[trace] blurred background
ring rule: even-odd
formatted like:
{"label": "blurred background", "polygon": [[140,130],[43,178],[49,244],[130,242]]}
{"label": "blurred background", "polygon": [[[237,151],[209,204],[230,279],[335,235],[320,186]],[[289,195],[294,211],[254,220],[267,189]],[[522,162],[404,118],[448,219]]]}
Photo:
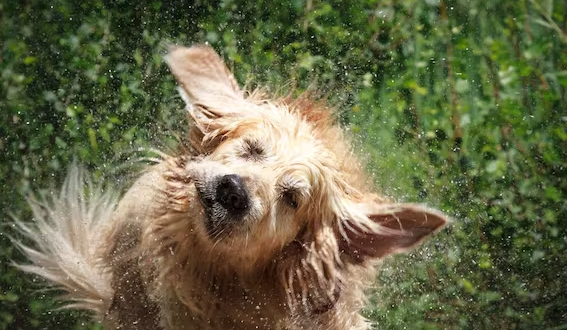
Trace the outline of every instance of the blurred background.
{"label": "blurred background", "polygon": [[0,0],[0,329],[100,329],[83,312],[57,311],[61,304],[53,299],[57,292],[44,290],[40,280],[11,268],[11,260],[22,261],[22,254],[10,243],[12,217],[32,219],[24,198],[32,193],[51,193],[61,182],[71,161],[84,163],[97,180],[126,188],[154,147],[163,150],[173,149],[186,132],[186,116],[163,58],[168,44],[210,43],[227,60],[241,84],[269,86],[274,93],[317,87],[339,111],[339,121],[354,139],[356,150],[368,159],[368,168],[383,193],[400,201],[424,202],[450,213],[455,223],[413,253],[387,259],[364,312],[378,329],[567,329],[567,7],[564,1],[543,0],[399,1],[390,0],[188,1],[146,1],[98,0],[82,1]]}

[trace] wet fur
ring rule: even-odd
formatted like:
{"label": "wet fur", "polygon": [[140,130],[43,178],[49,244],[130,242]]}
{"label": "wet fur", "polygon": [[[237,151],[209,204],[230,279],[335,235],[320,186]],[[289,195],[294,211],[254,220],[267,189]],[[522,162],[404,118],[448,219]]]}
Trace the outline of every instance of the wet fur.
{"label": "wet fur", "polygon": [[[87,184],[89,193],[85,195],[85,178],[76,168],[71,171],[60,196],[47,201],[31,200],[36,227],[17,220],[20,231],[37,243],[35,249],[20,245],[33,264],[18,266],[25,271],[41,275],[68,292],[69,307],[88,309],[109,329],[367,329],[369,325],[359,313],[364,303],[364,289],[375,279],[377,262],[388,254],[409,250],[448,221],[442,213],[419,205],[394,203],[374,193],[358,159],[351,151],[350,144],[332,118],[332,112],[306,96],[270,98],[260,91],[243,92],[217,54],[206,45],[188,48],[172,48],[167,61],[180,86],[192,124],[188,140],[193,151],[164,157],[160,163],[147,169],[116,205],[115,195]],[[236,221],[215,200],[218,177],[236,175],[243,180],[248,198],[245,215]]]}

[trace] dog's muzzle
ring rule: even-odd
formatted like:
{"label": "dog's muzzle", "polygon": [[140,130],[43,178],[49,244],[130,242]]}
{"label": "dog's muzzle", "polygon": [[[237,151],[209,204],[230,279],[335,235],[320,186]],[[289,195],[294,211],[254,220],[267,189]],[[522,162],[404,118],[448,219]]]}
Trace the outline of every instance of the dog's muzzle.
{"label": "dog's muzzle", "polygon": [[220,175],[196,186],[205,211],[206,217],[205,226],[210,236],[218,237],[223,232],[228,235],[230,233],[224,229],[230,229],[230,227],[240,224],[245,216],[249,213],[251,201],[246,185],[241,176],[234,174]]}

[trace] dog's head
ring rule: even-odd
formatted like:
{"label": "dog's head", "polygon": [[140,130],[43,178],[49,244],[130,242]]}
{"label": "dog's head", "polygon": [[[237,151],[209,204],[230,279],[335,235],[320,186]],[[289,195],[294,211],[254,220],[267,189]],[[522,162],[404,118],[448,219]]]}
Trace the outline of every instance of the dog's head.
{"label": "dog's head", "polygon": [[333,122],[331,112],[306,97],[269,99],[260,92],[248,93],[242,90],[219,56],[208,46],[196,46],[189,48],[175,48],[167,56],[167,63],[178,82],[193,124],[190,140],[193,148],[199,155],[199,159],[187,165],[201,210],[201,217],[193,217],[195,227],[203,232],[202,243],[223,252],[229,264],[232,255],[237,263],[254,263],[298,255],[322,264],[319,272],[330,273],[335,266],[345,262],[362,263],[369,258],[376,259],[393,252],[407,250],[443,226],[447,220],[443,213],[413,204],[399,204],[388,202],[370,193],[361,166],[340,130]]}

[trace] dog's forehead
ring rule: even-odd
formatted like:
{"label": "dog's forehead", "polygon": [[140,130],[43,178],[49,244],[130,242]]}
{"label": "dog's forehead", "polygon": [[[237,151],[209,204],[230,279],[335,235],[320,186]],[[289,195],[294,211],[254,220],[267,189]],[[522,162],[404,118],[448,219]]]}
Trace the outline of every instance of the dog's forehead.
{"label": "dog's forehead", "polygon": [[320,185],[316,181],[325,180],[331,182],[336,181],[334,178],[345,171],[339,168],[341,162],[333,147],[332,142],[325,139],[324,135],[317,131],[316,127],[295,111],[276,115],[268,115],[264,124],[255,129],[244,133],[249,136],[253,136],[265,146],[273,162],[265,165],[275,167],[275,171],[299,179],[307,181],[311,187]]}
{"label": "dog's forehead", "polygon": [[271,110],[273,111],[267,111],[263,119],[264,123],[255,130],[246,133],[255,135],[272,149],[277,156],[292,161],[314,162],[327,164],[330,160],[335,158],[333,151],[328,145],[323,136],[317,133],[315,126],[304,118],[297,112],[284,109]]}

